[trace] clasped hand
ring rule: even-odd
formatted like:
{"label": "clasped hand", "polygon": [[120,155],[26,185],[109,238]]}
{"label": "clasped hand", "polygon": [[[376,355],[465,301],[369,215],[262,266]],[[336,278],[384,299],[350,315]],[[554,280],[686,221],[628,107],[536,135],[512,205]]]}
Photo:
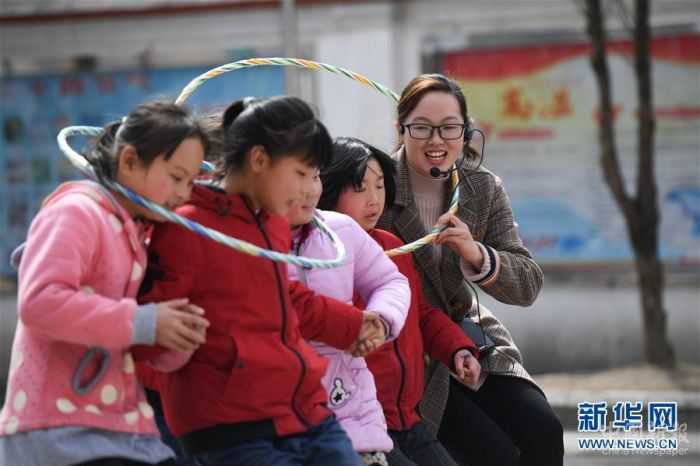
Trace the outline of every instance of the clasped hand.
{"label": "clasped hand", "polygon": [[206,330],[209,325],[209,321],[203,317],[204,311],[201,307],[191,304],[187,298],[182,298],[163,302],[157,304],[156,342],[167,349],[184,352],[194,351],[206,341]]}
{"label": "clasped hand", "polygon": [[371,311],[363,311],[363,322],[357,340],[345,351],[355,357],[364,357],[384,344],[386,337],[386,328],[382,318],[378,313]]}

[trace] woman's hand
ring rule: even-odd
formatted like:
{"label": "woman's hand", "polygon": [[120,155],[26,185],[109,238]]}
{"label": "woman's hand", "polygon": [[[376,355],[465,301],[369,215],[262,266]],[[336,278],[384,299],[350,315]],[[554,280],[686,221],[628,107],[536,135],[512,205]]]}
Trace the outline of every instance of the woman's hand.
{"label": "woman's hand", "polygon": [[449,212],[442,215],[438,220],[438,224],[448,226],[444,230],[439,233],[435,241],[436,245],[446,245],[461,257],[464,261],[472,266],[478,272],[482,267],[484,259],[482,251],[473,238],[468,226],[455,215]]}

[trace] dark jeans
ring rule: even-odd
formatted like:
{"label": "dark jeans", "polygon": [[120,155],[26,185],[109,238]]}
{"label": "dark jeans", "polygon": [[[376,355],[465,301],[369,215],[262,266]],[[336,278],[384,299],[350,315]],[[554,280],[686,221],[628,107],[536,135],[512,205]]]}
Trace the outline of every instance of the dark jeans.
{"label": "dark jeans", "polygon": [[456,466],[456,463],[442,445],[421,421],[406,431],[388,431],[394,443],[394,447],[392,451],[386,455],[389,466]]}
{"label": "dark jeans", "polygon": [[[80,463],[73,466],[154,466],[153,464],[119,458],[101,458],[103,459],[98,459],[87,462]],[[172,459],[157,464],[156,466],[175,466],[178,464]]]}
{"label": "dark jeans", "polygon": [[149,389],[145,389],[147,400],[153,409],[154,413],[154,419],[159,430],[163,442],[171,448],[176,454],[175,466],[195,466],[195,464],[192,460],[188,458],[180,442],[171,432],[167,426],[164,415],[161,400],[158,392]]}
{"label": "dark jeans", "polygon": [[240,444],[234,447],[202,453],[194,455],[196,462],[201,466],[326,466],[363,466],[360,457],[353,449],[350,439],[335,418],[331,416],[320,424],[303,433],[269,440],[260,440]]}
{"label": "dark jeans", "polygon": [[535,386],[524,380],[509,376],[489,375],[481,389],[475,393],[451,378],[449,396],[438,438],[456,460],[468,464],[483,466],[561,466],[563,462],[563,429],[561,423],[543,395]]}

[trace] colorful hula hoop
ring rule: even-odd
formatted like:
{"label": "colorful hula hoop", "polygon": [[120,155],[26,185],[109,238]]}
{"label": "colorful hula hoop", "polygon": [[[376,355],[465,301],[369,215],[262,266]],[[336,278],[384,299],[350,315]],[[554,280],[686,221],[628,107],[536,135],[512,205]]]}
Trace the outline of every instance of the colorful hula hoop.
{"label": "colorful hula hoop", "polygon": [[[372,88],[398,103],[399,96],[387,87],[360,74],[353,71],[327,64],[310,60],[295,58],[273,57],[271,58],[253,58],[241,60],[216,67],[204,73],[190,81],[181,92],[175,102],[180,105],[189,98],[191,94],[205,82],[210,79],[235,70],[259,66],[291,66],[318,71],[325,71],[343,76]],[[410,253],[434,241],[437,236],[445,227],[436,224],[427,235],[401,247],[386,251],[386,255],[393,256]],[[452,174],[453,195],[447,212],[455,214],[458,208],[459,190],[459,179],[456,169]]]}
{"label": "colorful hula hoop", "polygon": [[215,230],[203,226],[162,207],[138,195],[132,191],[111,180],[103,179],[99,180],[89,163],[69,145],[67,139],[72,136],[95,136],[101,132],[102,128],[87,126],[72,126],[61,129],[57,137],[58,144],[60,149],[73,165],[90,178],[97,180],[141,206],[151,210],[167,220],[178,224],[207,238],[249,255],[290,264],[308,269],[313,268],[334,268],[343,264],[346,254],[344,246],[334,232],[330,229],[319,219],[315,217],[314,222],[319,229],[331,239],[336,249],[336,258],[329,260],[322,260],[287,254],[261,248],[252,244],[223,234]]}
{"label": "colorful hula hoop", "polygon": [[[96,180],[96,176],[92,167],[86,159],[71,148],[67,141],[67,136],[83,136],[92,137],[96,136],[102,131],[102,127],[86,126],[70,126],[62,129],[57,137],[59,148],[74,166],[84,174]],[[200,167],[203,171],[210,172],[214,170],[214,165],[207,161],[203,161]],[[60,136],[63,131],[67,131],[64,136]]]}
{"label": "colorful hula hoop", "polygon": [[[412,242],[384,252],[391,257],[410,253],[424,246],[433,242],[441,231],[447,227],[436,224],[427,235]],[[450,201],[450,206],[447,212],[453,214],[457,213],[459,197],[459,187],[458,189],[459,180],[457,170],[452,172],[451,181],[454,188],[452,197]]]}
{"label": "colorful hula hoop", "polygon": [[306,69],[320,71],[325,71],[344,76],[372,88],[398,103],[399,96],[387,87],[360,74],[343,68],[327,64],[304,59],[292,58],[272,57],[274,58],[253,58],[241,60],[216,67],[202,74],[191,81],[183,89],[174,103],[181,104],[199,87],[206,81],[225,73],[240,69],[261,66],[293,66]]}

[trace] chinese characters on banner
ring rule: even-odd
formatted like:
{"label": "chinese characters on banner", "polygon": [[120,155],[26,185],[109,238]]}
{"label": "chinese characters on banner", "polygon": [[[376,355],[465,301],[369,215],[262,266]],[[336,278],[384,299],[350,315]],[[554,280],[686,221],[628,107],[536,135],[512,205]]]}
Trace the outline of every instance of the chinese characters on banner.
{"label": "chinese characters on banner", "polygon": [[[623,219],[604,180],[600,166],[597,123],[599,119],[598,89],[590,64],[590,46],[586,43],[472,49],[446,54],[443,60],[443,71],[461,83],[468,101],[470,115],[487,136],[484,165],[504,179],[524,241],[540,262],[610,262],[631,260],[632,256]],[[657,123],[656,146],[656,170],[662,214],[660,252],[665,261],[679,264],[700,263],[700,94],[700,34],[687,34],[654,39],[651,46],[653,92]],[[617,143],[628,192],[636,194],[637,97],[631,43],[622,41],[608,45]],[[471,145],[480,150],[482,141],[476,136]]]}

